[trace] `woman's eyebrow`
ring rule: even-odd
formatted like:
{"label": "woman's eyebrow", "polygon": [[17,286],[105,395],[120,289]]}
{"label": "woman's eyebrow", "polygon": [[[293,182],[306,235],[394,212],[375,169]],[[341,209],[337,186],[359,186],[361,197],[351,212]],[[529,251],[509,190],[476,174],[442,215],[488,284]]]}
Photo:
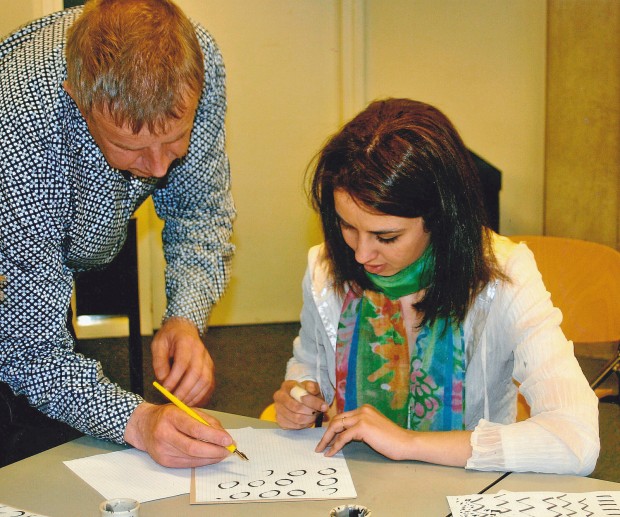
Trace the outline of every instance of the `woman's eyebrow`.
{"label": "woman's eyebrow", "polygon": [[336,212],[336,217],[339,223],[347,226],[352,226],[342,218],[342,216]]}
{"label": "woman's eyebrow", "polygon": [[380,235],[389,234],[398,233],[402,232],[402,229],[397,229],[389,229],[374,231],[370,231],[369,233],[376,235]]}
{"label": "woman's eyebrow", "polygon": [[[401,228],[395,228],[391,229],[387,229],[372,231],[368,232],[374,235],[383,235],[388,234],[399,233],[403,231],[403,229]],[[340,223],[341,224],[348,227],[352,228],[354,227],[345,220],[337,213],[336,212],[336,216]]]}

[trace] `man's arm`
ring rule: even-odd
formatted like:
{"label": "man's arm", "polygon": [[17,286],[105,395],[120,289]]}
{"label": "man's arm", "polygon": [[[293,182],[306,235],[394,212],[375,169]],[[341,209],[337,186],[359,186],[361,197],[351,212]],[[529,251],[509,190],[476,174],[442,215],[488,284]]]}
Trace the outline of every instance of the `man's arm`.
{"label": "man's arm", "polygon": [[[119,443],[128,443],[148,452],[160,464],[177,467],[203,465],[217,462],[229,455],[225,447],[233,441],[215,419],[210,418],[213,429],[200,424],[170,405],[156,406],[146,403],[138,395],[124,391],[104,376],[99,363],[74,352],[74,344],[66,326],[66,316],[72,289],[72,276],[70,270],[62,264],[59,240],[48,240],[36,237],[45,231],[37,227],[37,217],[43,211],[44,201],[40,202],[33,218],[22,212],[22,218],[11,217],[16,208],[7,194],[11,189],[0,190],[0,217],[4,223],[0,229],[0,240],[5,246],[0,246],[0,270],[5,281],[1,286],[0,315],[0,380],[7,383],[15,393],[25,395],[31,405],[53,418],[63,421],[84,433]],[[51,220],[49,213],[40,220]],[[29,222],[22,228],[25,219]]]}
{"label": "man's arm", "polygon": [[[0,89],[0,237],[0,271],[6,278],[0,303],[0,380],[8,384],[15,393],[25,395],[29,403],[52,418],[63,421],[85,433],[122,443],[127,420],[142,399],[121,389],[106,378],[97,362],[74,353],[74,342],[66,329],[66,319],[73,286],[72,272],[64,260],[71,249],[70,227],[77,219],[72,210],[75,193],[66,148],[59,149],[66,141],[71,112],[65,111],[56,94],[54,74],[63,75],[61,63],[55,66],[51,57],[46,68],[48,88],[36,87],[41,69],[39,58],[44,49],[53,48],[57,40],[51,37],[47,40],[37,39],[36,29],[54,20],[50,17],[48,21],[36,22],[23,42],[17,37],[0,63],[0,82],[8,87]],[[89,226],[87,218],[80,218],[80,222]],[[61,33],[62,23],[53,34]],[[24,44],[32,39],[39,44]],[[74,137],[69,143],[80,144]]]}
{"label": "man's arm", "polygon": [[22,221],[11,218],[10,208],[15,206],[5,196],[0,215],[3,221],[1,241],[8,246],[0,251],[0,267],[6,279],[3,289],[3,299],[0,304],[0,380],[8,384],[15,393],[25,395],[31,405],[53,418],[63,421],[84,433],[121,443],[127,420],[142,399],[137,395],[126,392],[105,377],[98,362],[75,353],[73,341],[66,328],[66,316],[72,289],[72,273],[60,262],[60,247],[37,237],[36,221],[29,219],[32,224],[20,229]]}
{"label": "man's arm", "polygon": [[165,223],[163,232],[164,252],[166,260],[166,291],[168,303],[163,326],[152,341],[153,363],[156,376],[164,386],[187,403],[201,405],[207,400],[214,386],[212,361],[199,336],[206,328],[209,313],[213,305],[222,295],[229,281],[230,264],[234,248],[230,241],[235,210],[230,189],[230,173],[225,148],[225,116],[226,110],[225,73],[221,56],[214,42],[204,30],[197,31],[205,57],[205,83],[197,111],[188,154],[170,173],[166,186],[153,194],[156,211]]}

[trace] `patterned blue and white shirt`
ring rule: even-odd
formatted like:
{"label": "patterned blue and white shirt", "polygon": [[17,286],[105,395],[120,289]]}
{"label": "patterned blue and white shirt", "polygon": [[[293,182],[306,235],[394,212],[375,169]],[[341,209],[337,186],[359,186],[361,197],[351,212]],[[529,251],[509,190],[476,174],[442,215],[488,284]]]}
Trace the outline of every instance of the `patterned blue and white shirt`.
{"label": "patterned blue and white shirt", "polygon": [[89,133],[84,118],[61,85],[66,78],[64,50],[66,31],[81,11],[80,7],[59,12],[24,26],[0,43],[0,274],[5,275],[4,300],[0,302],[0,379],[42,412],[91,435],[122,443],[127,420],[142,399],[106,379],[99,363],[74,352],[74,343],[65,326],[72,290],[73,273],[109,263],[122,247],[131,215],[150,194],[158,214],[165,222],[163,235],[166,270],[167,316],[186,317],[204,331],[210,309],[226,288],[233,249],[230,239],[235,210],[231,194],[224,125],[226,107],[224,66],[217,45],[203,27],[195,27],[205,58],[206,76],[187,155],[176,164],[163,183],[138,178],[110,167]]}

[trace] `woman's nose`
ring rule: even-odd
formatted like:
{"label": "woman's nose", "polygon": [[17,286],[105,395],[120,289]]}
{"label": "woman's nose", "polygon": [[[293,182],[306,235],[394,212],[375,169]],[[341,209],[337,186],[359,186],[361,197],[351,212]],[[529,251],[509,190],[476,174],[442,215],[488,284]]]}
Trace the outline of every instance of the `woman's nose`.
{"label": "woman's nose", "polygon": [[357,241],[355,249],[354,249],[356,261],[361,264],[366,264],[372,261],[377,256],[377,252],[371,239],[372,238],[360,237]]}

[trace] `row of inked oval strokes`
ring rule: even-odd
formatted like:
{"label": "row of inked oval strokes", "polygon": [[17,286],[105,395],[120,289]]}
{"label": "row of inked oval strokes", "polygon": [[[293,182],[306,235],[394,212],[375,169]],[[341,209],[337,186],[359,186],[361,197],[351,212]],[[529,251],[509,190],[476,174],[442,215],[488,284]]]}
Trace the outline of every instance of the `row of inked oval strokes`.
{"label": "row of inked oval strokes", "polygon": [[[334,477],[327,477],[319,480],[316,484],[322,487],[328,487],[323,489],[326,495],[332,495],[338,491],[337,487],[329,486],[337,483],[338,479]],[[236,481],[230,481],[218,484],[218,487],[223,490],[229,490],[240,486],[242,482]],[[276,497],[282,493],[280,490],[274,489],[258,494],[258,497],[265,499]],[[248,491],[243,491],[230,494],[228,498],[236,500],[246,498],[252,494]],[[306,494],[306,491],[301,489],[295,489],[285,493],[291,497],[300,497]],[[286,486],[292,484],[294,481],[288,478],[281,478],[274,482],[279,486]],[[286,473],[291,477],[300,477],[307,474],[306,470],[301,469]],[[254,488],[264,485],[267,482],[263,479],[259,479],[247,483],[248,486]],[[324,476],[330,476],[336,473],[336,469],[331,468],[319,470],[318,474]],[[265,478],[269,477],[274,474],[274,470],[267,470]]]}

